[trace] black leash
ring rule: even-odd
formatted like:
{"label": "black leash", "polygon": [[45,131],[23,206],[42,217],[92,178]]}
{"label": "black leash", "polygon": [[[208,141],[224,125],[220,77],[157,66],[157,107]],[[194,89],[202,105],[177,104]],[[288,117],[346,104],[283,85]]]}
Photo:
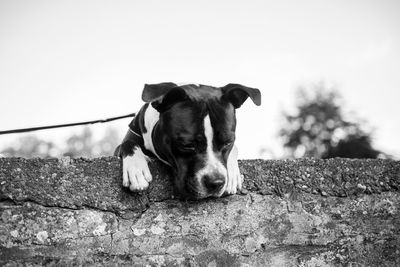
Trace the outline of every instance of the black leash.
{"label": "black leash", "polygon": [[45,126],[29,128],[16,129],[10,130],[0,131],[0,135],[10,134],[17,133],[29,132],[41,130],[59,128],[65,127],[69,127],[83,125],[100,123],[104,123],[112,121],[130,117],[133,117],[137,114],[134,113],[130,114],[121,116],[104,119],[90,121],[74,123],[64,124]]}

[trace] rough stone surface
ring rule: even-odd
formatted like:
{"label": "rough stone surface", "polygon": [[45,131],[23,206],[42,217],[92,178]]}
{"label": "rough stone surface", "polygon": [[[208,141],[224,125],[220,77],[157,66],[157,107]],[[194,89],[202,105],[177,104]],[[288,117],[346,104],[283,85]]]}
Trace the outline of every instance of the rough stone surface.
{"label": "rough stone surface", "polygon": [[400,162],[387,160],[351,160],[343,159],[321,160],[310,159],[275,161],[252,160],[240,161],[240,167],[245,179],[244,190],[238,195],[199,201],[182,201],[174,197],[168,170],[157,163],[150,164],[154,179],[147,193],[135,194],[121,187],[121,167],[118,159],[110,157],[94,159],[40,159],[0,158],[0,265],[13,266],[57,265],[198,266],[400,266]]}

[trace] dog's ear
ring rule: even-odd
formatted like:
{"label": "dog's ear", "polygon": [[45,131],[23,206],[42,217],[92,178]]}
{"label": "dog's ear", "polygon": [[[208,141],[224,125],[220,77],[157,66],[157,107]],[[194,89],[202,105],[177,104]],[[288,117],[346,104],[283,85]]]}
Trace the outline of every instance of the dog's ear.
{"label": "dog's ear", "polygon": [[151,84],[145,84],[142,94],[142,100],[147,103],[151,102],[152,106],[158,111],[160,112],[164,111],[174,104],[180,101],[187,99],[187,95],[185,91],[180,87],[174,83],[166,82],[167,83]]}
{"label": "dog's ear", "polygon": [[261,94],[259,90],[255,88],[252,88],[248,87],[238,84],[229,84],[221,88],[223,94],[222,99],[223,99],[231,103],[232,103],[235,108],[239,108],[246,100],[249,96],[251,98],[254,103],[258,106],[261,105]]}
{"label": "dog's ear", "polygon": [[151,102],[163,97],[166,94],[172,89],[177,87],[176,83],[166,82],[165,83],[153,84],[145,84],[142,94],[142,100],[145,102]]}

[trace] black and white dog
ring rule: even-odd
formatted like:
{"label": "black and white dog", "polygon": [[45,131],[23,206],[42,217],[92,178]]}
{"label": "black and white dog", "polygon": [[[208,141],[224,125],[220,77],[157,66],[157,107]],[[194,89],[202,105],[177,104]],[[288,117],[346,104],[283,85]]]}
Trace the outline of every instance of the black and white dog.
{"label": "black and white dog", "polygon": [[261,95],[259,90],[238,84],[230,84],[219,88],[210,86],[193,84],[179,85],[173,83],[145,84],[141,99],[146,102],[129,126],[129,130],[122,142],[117,148],[115,154],[122,158],[123,170],[123,186],[128,187],[133,191],[141,191],[147,188],[152,179],[148,166],[149,157],[154,157],[172,168],[175,187],[184,198],[200,199],[212,196],[219,197],[225,194],[235,194],[242,186],[242,178],[240,174],[237,159],[237,149],[234,144],[236,123],[235,110],[241,106],[249,96],[257,106],[261,104]]}

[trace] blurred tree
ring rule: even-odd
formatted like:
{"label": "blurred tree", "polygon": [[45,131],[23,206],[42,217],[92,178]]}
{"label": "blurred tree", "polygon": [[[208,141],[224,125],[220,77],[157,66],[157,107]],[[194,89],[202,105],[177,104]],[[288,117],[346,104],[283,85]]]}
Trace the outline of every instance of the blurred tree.
{"label": "blurred tree", "polygon": [[284,113],[285,123],[279,133],[284,142],[284,146],[288,151],[290,157],[305,157],[328,158],[336,157],[357,158],[377,158],[380,152],[372,148],[370,133],[362,129],[361,124],[366,122],[360,121],[349,121],[345,119],[342,113],[342,99],[340,95],[336,90],[328,89],[321,83],[312,88],[311,93],[307,93],[306,88],[299,88],[297,95],[297,100],[296,111],[294,115]]}
{"label": "blurred tree", "polygon": [[112,156],[114,153],[115,148],[120,144],[122,140],[119,133],[115,128],[109,127],[108,127],[105,132],[102,138],[98,141],[95,144],[92,151],[92,155],[95,157],[102,156]]}
{"label": "blurred tree", "polygon": [[1,151],[1,155],[8,157],[21,157],[28,158],[39,157],[43,158],[54,157],[58,155],[58,150],[53,142],[45,141],[40,139],[34,135],[27,135],[17,139],[16,143],[5,149]]}
{"label": "blurred tree", "polygon": [[110,127],[106,129],[105,133],[99,141],[94,141],[92,130],[88,127],[85,127],[81,133],[73,135],[67,139],[66,143],[67,145],[67,149],[64,153],[65,156],[76,157],[91,157],[108,156],[112,156],[115,149],[121,140],[120,139],[118,131],[115,129]]}
{"label": "blurred tree", "polygon": [[103,135],[97,142],[94,138],[91,128],[85,127],[80,133],[74,134],[67,138],[66,143],[63,147],[66,148],[61,149],[52,142],[40,139],[34,135],[30,135],[19,138],[16,142],[0,152],[0,156],[11,157],[21,157],[28,158],[39,157],[43,158],[64,156],[77,157],[89,157],[112,156],[115,149],[121,140],[118,131],[114,128],[108,127]]}
{"label": "blurred tree", "polygon": [[65,152],[63,154],[64,156],[77,157],[91,157],[94,144],[93,139],[93,135],[92,130],[88,127],[84,127],[81,133],[75,134],[66,139],[66,144],[67,148]]}
{"label": "blurred tree", "polygon": [[[323,157],[326,158],[342,157],[343,158],[376,158],[382,153],[372,148],[371,143],[370,137],[366,135],[349,135],[346,139],[340,140],[336,146],[331,146]],[[387,157],[387,155],[384,156]]]}

